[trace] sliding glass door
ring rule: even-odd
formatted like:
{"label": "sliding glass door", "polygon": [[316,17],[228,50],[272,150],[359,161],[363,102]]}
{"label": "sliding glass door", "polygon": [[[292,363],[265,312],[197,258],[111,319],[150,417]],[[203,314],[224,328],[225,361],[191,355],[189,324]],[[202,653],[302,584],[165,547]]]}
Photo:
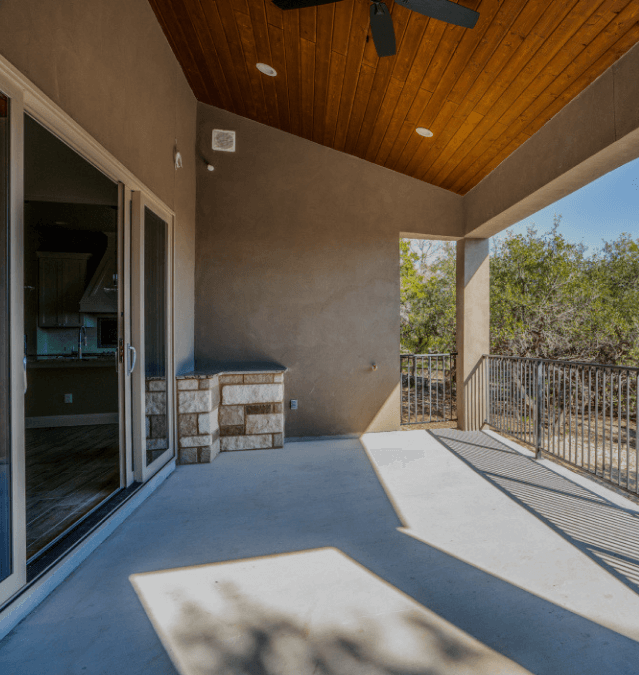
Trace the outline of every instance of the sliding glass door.
{"label": "sliding glass door", "polygon": [[54,564],[78,531],[77,525],[108,503],[117,491],[145,481],[175,456],[173,416],[174,404],[174,376],[172,334],[172,245],[173,215],[160,201],[141,189],[134,176],[61,112],[25,88],[20,78],[5,72],[0,62],[0,608],[27,584],[27,572]]}

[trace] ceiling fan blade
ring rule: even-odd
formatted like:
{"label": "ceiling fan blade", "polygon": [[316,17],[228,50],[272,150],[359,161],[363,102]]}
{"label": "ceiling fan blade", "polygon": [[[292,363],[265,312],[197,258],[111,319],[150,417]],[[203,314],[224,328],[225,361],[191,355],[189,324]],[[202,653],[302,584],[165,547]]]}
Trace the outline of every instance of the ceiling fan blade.
{"label": "ceiling fan blade", "polygon": [[401,4],[411,10],[432,18],[467,28],[473,28],[476,24],[479,17],[479,13],[449,0],[396,0]]}
{"label": "ceiling fan blade", "polygon": [[379,57],[390,56],[396,54],[396,44],[393,24],[391,16],[387,7],[382,1],[375,1],[370,7],[370,23],[372,36],[377,53]]}
{"label": "ceiling fan blade", "polygon": [[316,6],[338,2],[342,0],[272,0],[274,5],[283,10],[298,9]]}

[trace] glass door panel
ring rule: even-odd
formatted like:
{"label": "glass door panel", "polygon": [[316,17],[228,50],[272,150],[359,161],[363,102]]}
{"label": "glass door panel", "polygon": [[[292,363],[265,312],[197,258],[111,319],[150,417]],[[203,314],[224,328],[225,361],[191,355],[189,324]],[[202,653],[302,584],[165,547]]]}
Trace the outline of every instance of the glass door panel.
{"label": "glass door panel", "polygon": [[119,278],[121,238],[120,187],[32,117],[25,115],[24,124],[24,340],[27,374],[25,401],[26,514],[27,559],[40,555],[122,487],[122,389],[120,385],[118,355],[121,298]]}
{"label": "glass door panel", "polygon": [[167,246],[168,224],[145,206],[144,213],[144,346],[145,386],[147,393],[147,413],[148,427],[145,448],[146,466],[150,465],[169,448],[167,404],[166,398],[168,365],[167,360]]}
{"label": "glass door panel", "polygon": [[174,456],[173,441],[173,383],[171,325],[171,215],[155,204],[151,204],[141,193],[135,192],[133,196],[132,291],[132,321],[133,343],[129,352],[135,360],[128,365],[133,371],[134,400],[133,411],[135,472],[137,480],[144,481]]}

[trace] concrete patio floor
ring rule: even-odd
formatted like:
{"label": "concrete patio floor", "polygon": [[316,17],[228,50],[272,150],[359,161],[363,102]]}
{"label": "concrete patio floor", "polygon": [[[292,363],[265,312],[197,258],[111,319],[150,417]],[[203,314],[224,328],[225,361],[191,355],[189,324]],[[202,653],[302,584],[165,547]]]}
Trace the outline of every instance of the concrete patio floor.
{"label": "concrete patio floor", "polygon": [[288,443],[283,450],[223,453],[212,464],[181,467],[59,587],[0,644],[0,671],[3,675],[150,674],[365,675],[451,675],[511,673],[602,675],[639,673],[639,507],[543,461],[537,462],[492,435],[444,430],[368,434],[361,439]]}

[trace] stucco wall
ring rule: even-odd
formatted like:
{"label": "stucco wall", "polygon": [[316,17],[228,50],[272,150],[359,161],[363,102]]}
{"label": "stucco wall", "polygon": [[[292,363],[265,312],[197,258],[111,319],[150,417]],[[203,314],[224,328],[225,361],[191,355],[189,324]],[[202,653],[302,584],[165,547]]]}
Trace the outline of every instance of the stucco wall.
{"label": "stucco wall", "polygon": [[[203,104],[198,104],[198,132],[195,335],[197,367],[220,361],[270,361],[290,368],[285,377],[285,401],[299,399],[299,410],[286,409],[286,437],[351,434],[393,427],[399,422],[399,262],[398,243],[401,231],[457,238],[463,232],[461,197],[345,154]],[[211,151],[212,128],[231,129],[237,131],[237,152],[229,153]],[[214,173],[206,170],[206,160],[215,166]]]}
{"label": "stucco wall", "polygon": [[[176,357],[178,369],[189,369],[193,360],[193,285],[194,263],[195,189],[194,157],[196,101],[151,9],[146,0],[55,0],[3,0],[0,4],[0,53],[25,75],[163,200],[176,211],[176,291],[175,314],[178,330],[176,336]],[[184,159],[184,168],[176,173],[171,160],[176,138]]]}

